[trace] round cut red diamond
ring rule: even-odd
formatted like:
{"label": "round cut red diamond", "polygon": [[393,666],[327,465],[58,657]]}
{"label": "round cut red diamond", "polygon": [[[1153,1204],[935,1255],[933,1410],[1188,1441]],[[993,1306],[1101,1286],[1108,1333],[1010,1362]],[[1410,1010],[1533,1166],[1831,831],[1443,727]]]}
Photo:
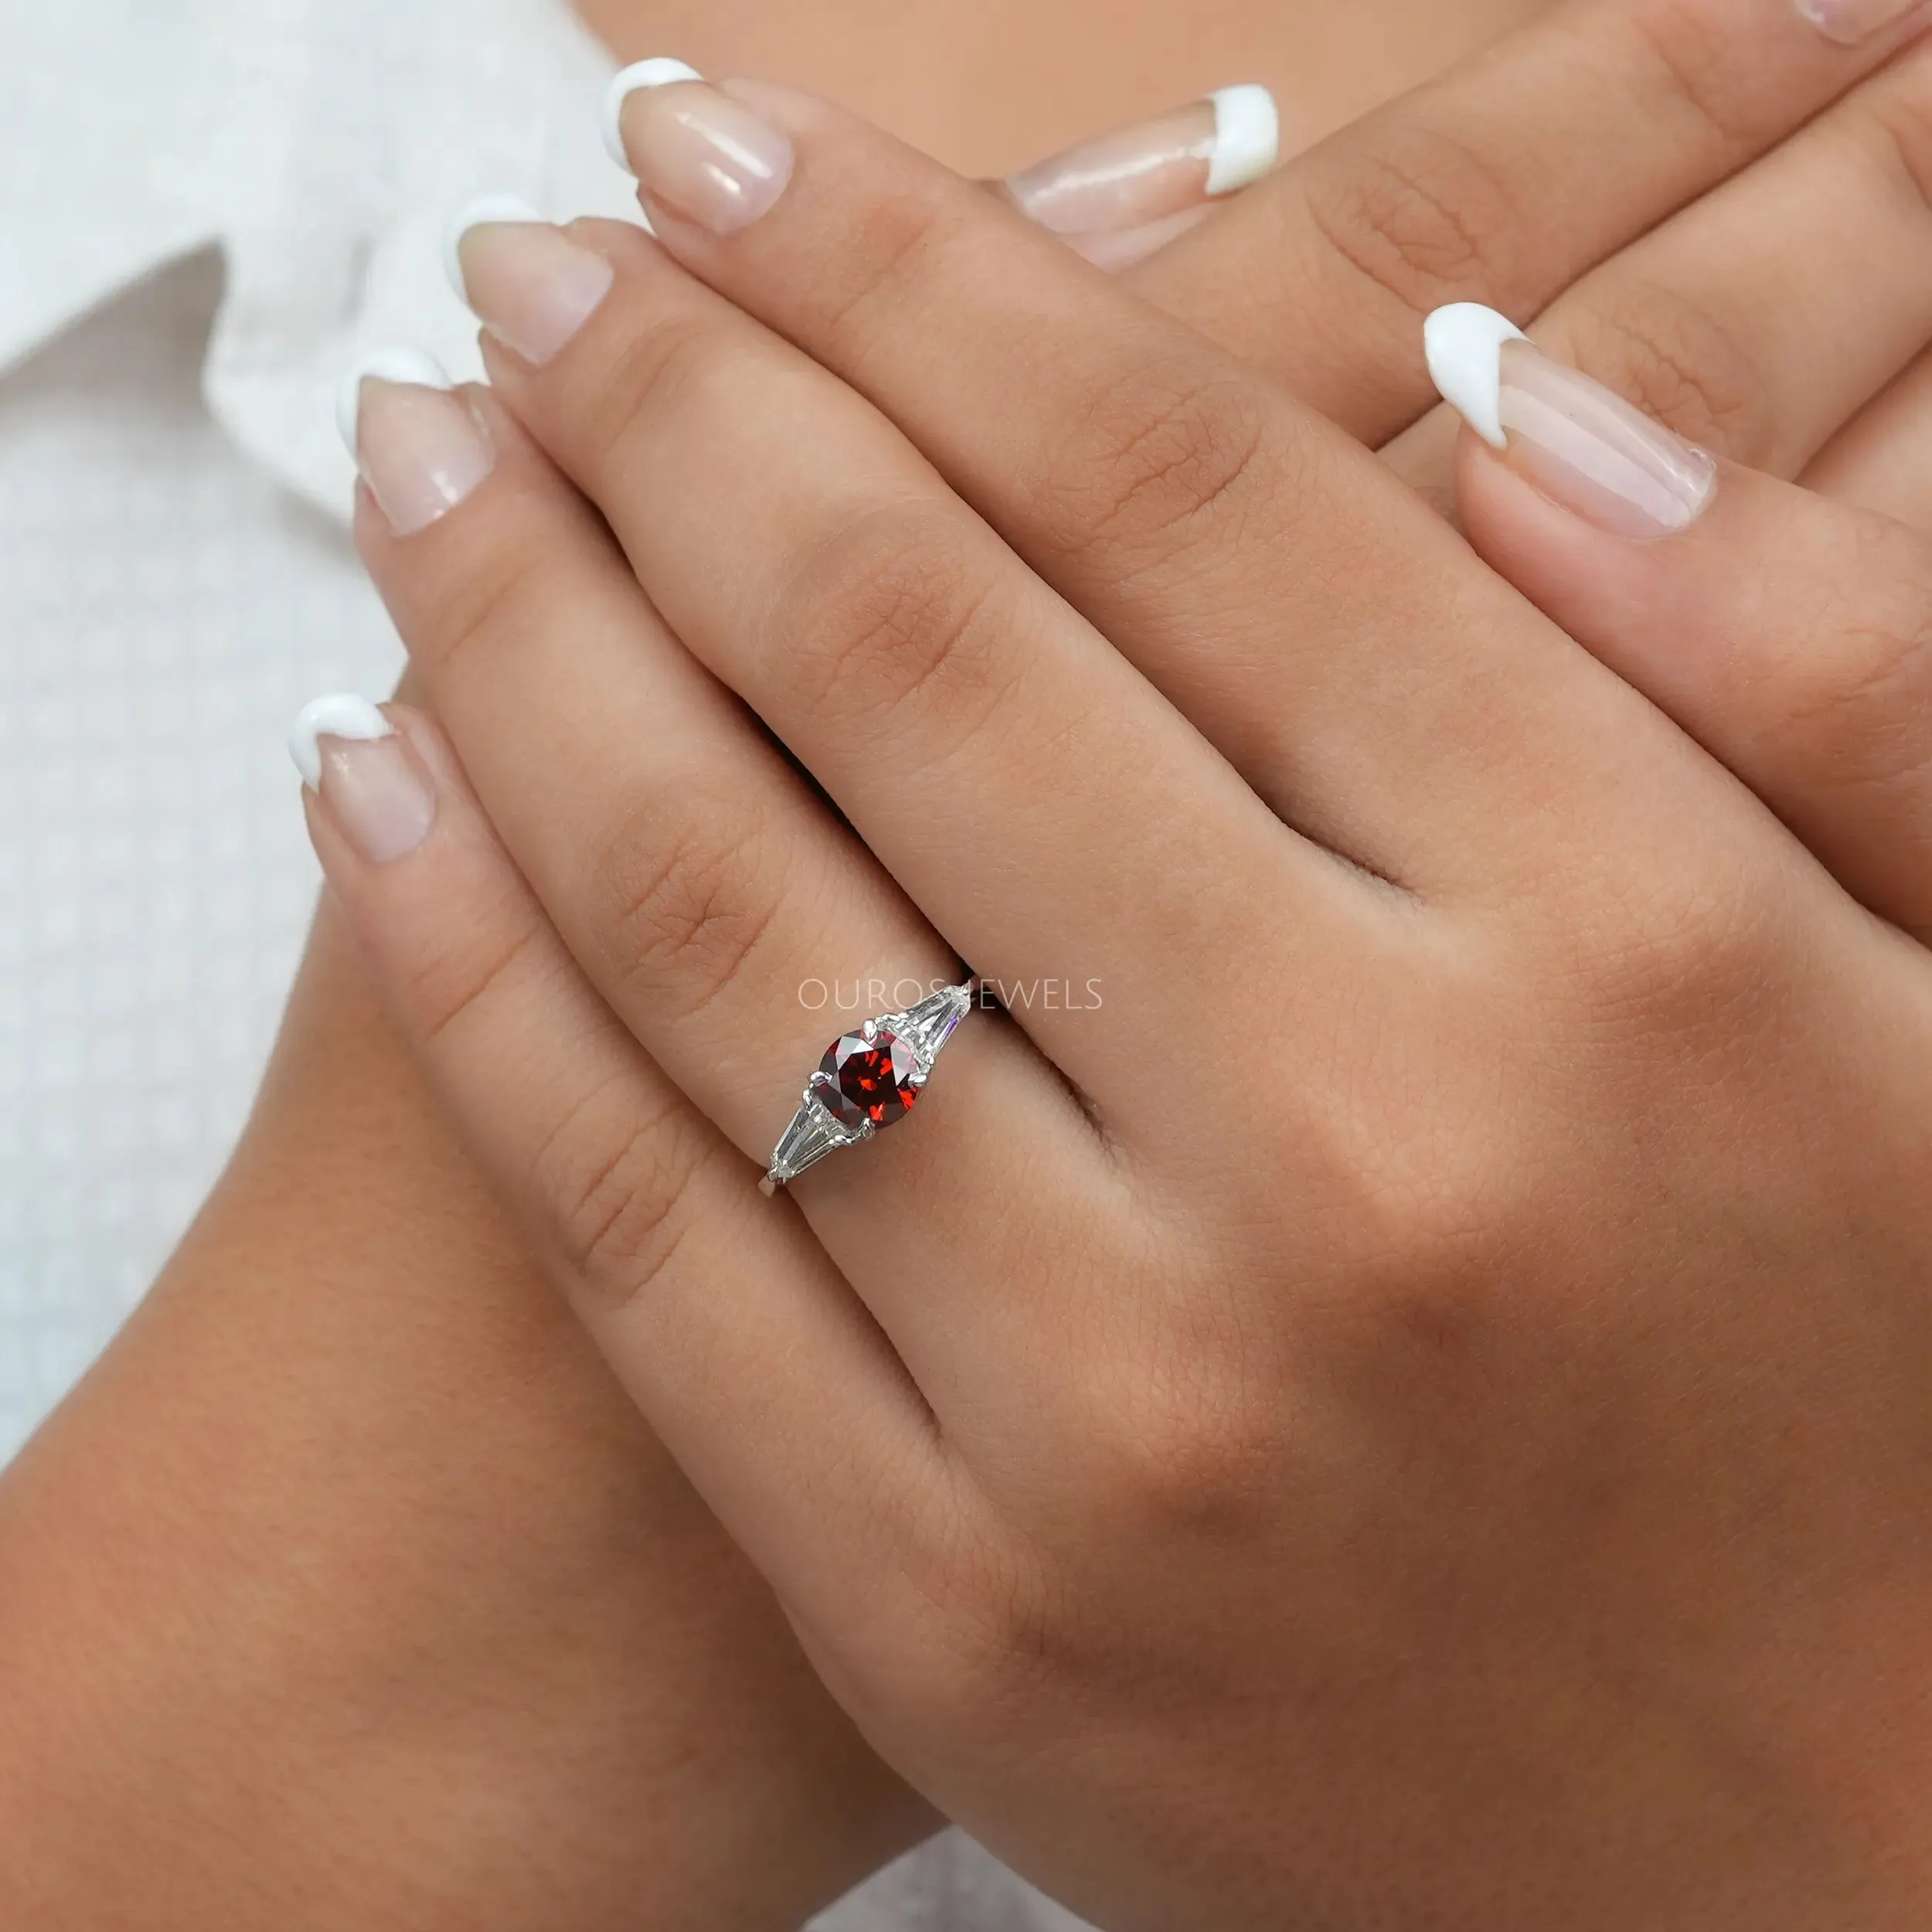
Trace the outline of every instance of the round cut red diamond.
{"label": "round cut red diamond", "polygon": [[849,1130],[856,1131],[868,1120],[876,1128],[892,1124],[910,1111],[917,1097],[918,1062],[910,1045],[882,1027],[869,1042],[861,1032],[846,1035],[833,1043],[820,1064],[825,1082],[818,1090],[824,1105]]}

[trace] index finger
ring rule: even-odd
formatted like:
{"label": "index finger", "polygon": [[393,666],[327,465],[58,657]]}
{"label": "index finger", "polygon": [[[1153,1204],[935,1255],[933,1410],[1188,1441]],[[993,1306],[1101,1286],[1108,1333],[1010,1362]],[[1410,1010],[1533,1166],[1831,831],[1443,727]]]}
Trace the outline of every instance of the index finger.
{"label": "index finger", "polygon": [[[1890,56],[1923,25],[1921,5],[1862,0],[1855,19],[1824,0],[1571,0],[1445,77],[1364,118],[1247,191],[1213,220],[1129,272],[1130,284],[1227,346],[1372,447],[1389,440],[1434,403],[1420,349],[1421,318],[1441,304],[1474,301],[1524,321],[1594,267],[1776,145]],[[1835,36],[1868,28],[1855,43]]]}

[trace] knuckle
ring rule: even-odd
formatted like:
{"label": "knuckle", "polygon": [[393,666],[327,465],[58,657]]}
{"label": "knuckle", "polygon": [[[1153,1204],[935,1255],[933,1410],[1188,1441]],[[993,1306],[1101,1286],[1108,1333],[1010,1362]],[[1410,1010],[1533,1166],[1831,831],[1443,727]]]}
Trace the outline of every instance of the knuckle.
{"label": "knuckle", "polygon": [[1780,665],[1770,697],[1771,724],[1794,779],[1833,792],[1893,784],[1925,772],[1932,757],[1932,587],[1913,576],[1902,580],[1896,571],[1897,532],[1873,522],[1862,526],[1869,537],[1866,556],[1837,581],[1858,585],[1855,607],[1827,612],[1806,639],[1810,648],[1793,650]]}
{"label": "knuckle", "polygon": [[465,558],[464,567],[437,582],[434,601],[420,623],[410,627],[411,659],[434,679],[446,679],[478,648],[519,634],[549,601],[550,554],[541,545],[514,540],[480,545]]}
{"label": "knuckle", "polygon": [[1627,9],[1624,19],[1660,77],[1665,95],[1700,127],[1722,154],[1752,151],[1762,141],[1764,132],[1744,109],[1750,93],[1738,96],[1730,77],[1736,71],[1734,37],[1719,15],[1697,0],[1651,0],[1646,7]]}
{"label": "knuckle", "polygon": [[832,718],[841,730],[888,726],[910,709],[921,713],[921,736],[929,742],[933,716],[954,716],[962,730],[976,727],[1002,694],[1002,675],[988,619],[995,594],[983,567],[968,557],[964,531],[954,515],[939,502],[910,498],[866,511],[815,546],[775,599],[770,620],[774,652],[804,682],[802,699],[808,710]]}
{"label": "knuckle", "polygon": [[413,1015],[418,1036],[426,1046],[435,1046],[475,1015],[487,1032],[494,1017],[488,1010],[498,993],[526,964],[543,934],[540,920],[529,905],[518,903],[521,896],[506,887],[500,897],[472,907],[461,923],[447,926],[444,942],[433,955],[417,964],[403,988],[406,1009]]}
{"label": "knuckle", "polygon": [[[1535,1139],[1512,1117],[1497,1119],[1489,1103],[1494,1073],[1473,1070],[1458,1057],[1447,1061],[1423,1090],[1406,1080],[1311,1134],[1300,1158],[1310,1162],[1316,1198],[1335,1202],[1337,1237],[1326,1266],[1298,1285],[1307,1339],[1364,1337],[1392,1362],[1426,1363],[1430,1376],[1450,1386],[1475,1372],[1491,1325],[1502,1325],[1494,1298],[1509,1228],[1518,1226],[1540,1182]],[[1484,1033],[1485,1057],[1493,1057],[1493,1035]]]}
{"label": "knuckle", "polygon": [[596,488],[608,488],[624,465],[625,453],[639,441],[642,426],[690,403],[699,406],[714,384],[731,381],[726,338],[713,318],[701,313],[669,316],[628,333],[616,354],[572,365],[560,375],[563,417],[571,427],[574,468]]}
{"label": "knuckle", "polygon": [[1866,140],[1877,172],[1893,188],[1909,212],[1921,213],[1932,202],[1932,56],[1923,54],[1902,60],[1861,102],[1864,111],[1848,124],[1857,131],[1853,138]]}
{"label": "knuckle", "polygon": [[1458,299],[1494,299],[1507,294],[1511,278],[1503,273],[1502,250],[1521,224],[1504,179],[1473,147],[1443,131],[1410,119],[1388,124],[1349,152],[1347,167],[1321,174],[1309,187],[1308,209],[1318,233],[1345,263],[1419,315]]}
{"label": "knuckle", "polygon": [[1111,1472],[1100,1489],[1137,1526],[1192,1536],[1236,1534],[1254,1525],[1272,1475],[1282,1466],[1286,1423],[1278,1406],[1262,1401],[1248,1379],[1233,1376],[1217,1381],[1198,1373],[1181,1386],[1144,1390],[1111,1437]]}
{"label": "knuckle", "polygon": [[876,315],[883,328],[903,330],[905,295],[934,274],[935,256],[963,231],[957,209],[928,187],[914,185],[870,199],[855,233],[863,240],[861,247],[830,251],[821,263],[815,332],[848,343],[863,340]]}
{"label": "knuckle", "polygon": [[1673,1060],[1706,1045],[1721,1051],[1726,1040],[1757,1041],[1779,981],[1772,964],[1785,954],[1775,932],[1784,896],[1773,863],[1764,852],[1738,849],[1723,863],[1653,867],[1648,876],[1628,879],[1620,894],[1606,881],[1604,925],[1597,938],[1587,1004],[1587,1030],[1613,1054],[1625,1056],[1634,1040]]}
{"label": "knuckle", "polygon": [[772,852],[773,828],[741,795],[702,789],[678,801],[671,825],[663,801],[654,797],[633,811],[597,847],[589,876],[591,927],[615,980],[670,1005],[669,1018],[686,1022],[742,981],[779,919],[787,869]]}
{"label": "knuckle", "polygon": [[1071,556],[1102,546],[1130,560],[1138,553],[1163,553],[1212,513],[1233,505],[1250,492],[1257,479],[1266,425],[1251,384],[1233,373],[1202,373],[1175,360],[1164,367],[1143,366],[1098,393],[1077,434],[1057,445],[1035,500],[1056,548]]}
{"label": "knuckle", "polygon": [[1172,1298],[1162,1312],[1117,1335],[1114,1349],[1089,1345],[1089,1363],[1077,1400],[1070,1402],[1060,1457],[1081,1472],[1077,1489],[1093,1510],[1127,1536],[1223,1536],[1250,1528],[1270,1479],[1292,1448],[1290,1406],[1282,1400],[1282,1366],[1266,1325],[1240,1320],[1224,1297],[1199,1283]]}
{"label": "knuckle", "polygon": [[1649,282],[1624,282],[1562,319],[1563,349],[1582,369],[1682,437],[1747,463],[1758,461],[1771,447],[1778,427],[1770,388],[1738,331],[1713,308],[1685,292]]}
{"label": "knuckle", "polygon": [[1385,1175],[1383,1185],[1366,1190],[1352,1299],[1371,1316],[1380,1344],[1400,1359],[1427,1365],[1431,1376],[1449,1384],[1475,1379],[1487,1338],[1506,1325],[1489,1291],[1503,1244],[1498,1230],[1522,1222],[1513,1209],[1536,1198],[1525,1175],[1536,1172],[1533,1154],[1525,1165],[1470,1158],[1465,1144],[1451,1145],[1447,1134],[1417,1137],[1398,1172]]}
{"label": "knuckle", "polygon": [[714,1151],[709,1131],[680,1099],[639,1121],[629,1081],[617,1077],[580,1097],[544,1143],[532,1165],[536,1199],[546,1203],[552,1240],[571,1278],[614,1309],[630,1304],[661,1275],[696,1218],[693,1195]]}
{"label": "knuckle", "polygon": [[1021,1713],[1035,1706],[1042,1686],[1081,1646],[1071,1594],[1056,1585],[1053,1567],[1011,1531],[979,1535],[930,1552],[903,1578],[918,1610],[910,1624],[920,1634],[900,1659],[903,1676],[892,1701],[918,1728],[956,1734],[963,1723],[981,1727],[1005,1709]]}

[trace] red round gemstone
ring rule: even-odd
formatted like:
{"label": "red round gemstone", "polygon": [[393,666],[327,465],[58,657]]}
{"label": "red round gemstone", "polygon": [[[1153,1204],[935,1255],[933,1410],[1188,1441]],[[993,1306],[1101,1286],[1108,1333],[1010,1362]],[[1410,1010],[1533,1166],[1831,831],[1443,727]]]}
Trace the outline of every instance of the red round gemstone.
{"label": "red round gemstone", "polygon": [[818,1089],[823,1104],[848,1129],[856,1131],[866,1120],[876,1128],[890,1125],[910,1111],[917,1097],[918,1063],[910,1046],[886,1029],[879,1029],[869,1042],[860,1032],[844,1036],[828,1049],[819,1070],[828,1083]]}

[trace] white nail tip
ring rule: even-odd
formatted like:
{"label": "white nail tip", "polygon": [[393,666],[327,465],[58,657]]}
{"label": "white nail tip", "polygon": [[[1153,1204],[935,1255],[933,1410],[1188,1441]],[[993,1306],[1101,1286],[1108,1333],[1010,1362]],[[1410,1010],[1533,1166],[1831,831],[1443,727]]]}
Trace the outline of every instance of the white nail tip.
{"label": "white nail tip", "polygon": [[1529,339],[1502,315],[1481,304],[1463,303],[1439,308],[1428,317],[1424,325],[1425,348],[1430,376],[1440,393],[1493,448],[1503,449],[1508,441],[1500,418],[1500,355],[1505,343]]}
{"label": "white nail tip", "polygon": [[316,699],[302,709],[290,731],[288,743],[291,755],[305,784],[312,790],[319,788],[321,774],[320,741],[324,736],[370,742],[395,736],[394,728],[379,708],[360,696],[351,694],[335,694]]}
{"label": "white nail tip", "polygon": [[642,90],[703,79],[698,71],[680,60],[660,57],[640,61],[623,69],[612,80],[604,98],[600,124],[605,146],[617,165],[628,174],[631,168],[621,138],[621,118],[624,103],[632,94]]}
{"label": "white nail tip", "polygon": [[389,348],[372,351],[356,361],[346,373],[337,394],[336,423],[343,441],[352,456],[357,451],[357,427],[363,383],[370,379],[447,390],[452,386],[448,375],[433,357],[421,351],[407,348]]}
{"label": "white nail tip", "polygon": [[1265,176],[1276,167],[1280,151],[1280,116],[1273,95],[1264,86],[1244,85],[1219,90],[1210,97],[1216,112],[1216,139],[1206,189],[1209,196],[1230,194]]}
{"label": "white nail tip", "polygon": [[460,243],[471,229],[491,223],[543,224],[546,218],[531,204],[514,196],[498,195],[478,197],[458,211],[445,230],[443,259],[450,283],[458,297],[467,303],[468,298],[460,254]]}

